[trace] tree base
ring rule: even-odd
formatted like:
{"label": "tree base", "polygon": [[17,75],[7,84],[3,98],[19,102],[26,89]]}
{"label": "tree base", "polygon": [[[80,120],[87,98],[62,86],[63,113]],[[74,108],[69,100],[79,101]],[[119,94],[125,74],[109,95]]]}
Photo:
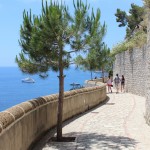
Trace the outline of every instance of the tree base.
{"label": "tree base", "polygon": [[76,142],[76,137],[63,137],[59,140],[57,140],[57,137],[51,137],[49,141],[52,142]]}

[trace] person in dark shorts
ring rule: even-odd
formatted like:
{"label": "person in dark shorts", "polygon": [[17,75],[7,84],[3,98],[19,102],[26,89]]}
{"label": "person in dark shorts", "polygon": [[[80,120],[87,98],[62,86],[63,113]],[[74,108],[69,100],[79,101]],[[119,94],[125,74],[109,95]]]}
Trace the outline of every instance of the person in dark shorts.
{"label": "person in dark shorts", "polygon": [[120,79],[117,73],[116,76],[114,80],[115,85],[116,89],[116,95],[119,91],[119,84],[121,80]]}
{"label": "person in dark shorts", "polygon": [[125,81],[124,75],[122,75],[121,82],[121,92],[124,91]]}

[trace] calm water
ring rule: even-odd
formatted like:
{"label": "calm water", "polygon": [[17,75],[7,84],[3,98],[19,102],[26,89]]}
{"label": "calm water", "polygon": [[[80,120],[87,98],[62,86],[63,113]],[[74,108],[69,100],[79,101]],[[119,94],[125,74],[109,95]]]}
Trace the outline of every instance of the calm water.
{"label": "calm water", "polygon": [[[49,77],[43,80],[37,75],[30,76],[32,78],[35,80],[35,83],[22,83],[21,80],[27,77],[28,77],[28,75],[23,74],[17,67],[0,67],[0,111],[2,111],[12,106],[25,101],[41,96],[48,95],[56,93],[58,93],[58,79],[57,77],[58,73],[53,72],[49,72]],[[83,85],[85,80],[90,79],[90,72],[87,71],[85,72],[78,69],[77,71],[74,67],[71,67],[71,68],[67,70],[66,69],[64,74],[66,75],[65,80],[65,91],[69,90],[71,88],[70,85],[71,83],[76,82],[81,84],[82,85]]]}

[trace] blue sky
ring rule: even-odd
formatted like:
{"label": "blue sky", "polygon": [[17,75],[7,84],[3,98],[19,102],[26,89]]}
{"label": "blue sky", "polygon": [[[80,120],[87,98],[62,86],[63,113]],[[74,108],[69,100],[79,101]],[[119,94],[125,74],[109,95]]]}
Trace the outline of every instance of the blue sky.
{"label": "blue sky", "polygon": [[[15,57],[21,50],[21,49],[18,43],[19,38],[20,34],[19,35],[20,25],[21,25],[23,20],[22,18],[23,10],[29,10],[31,9],[33,13],[37,15],[41,13],[41,0],[0,0],[0,66],[18,66],[15,62]],[[114,15],[116,13],[116,9],[119,8],[127,12],[130,8],[132,3],[142,6],[143,4],[142,0],[88,0],[88,4],[89,2],[91,4],[89,5],[95,9],[100,8],[101,12],[101,23],[105,22],[107,26],[107,32],[106,36],[104,40],[108,46],[109,47],[111,48],[119,42],[120,42],[124,39],[125,33],[125,28],[120,28],[118,27],[118,23],[116,23],[116,19]],[[65,2],[69,7],[70,8],[72,8],[72,0],[64,0]]]}

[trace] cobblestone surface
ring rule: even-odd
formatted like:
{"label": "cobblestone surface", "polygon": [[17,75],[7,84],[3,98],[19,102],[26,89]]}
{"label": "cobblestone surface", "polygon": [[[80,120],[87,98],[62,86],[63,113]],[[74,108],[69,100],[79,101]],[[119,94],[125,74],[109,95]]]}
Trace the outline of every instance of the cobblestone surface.
{"label": "cobblestone surface", "polygon": [[145,98],[131,94],[127,93],[120,93],[118,94],[112,93],[108,95],[108,102],[88,112],[70,120],[65,123],[63,129],[63,136],[71,136],[76,137],[76,142],[65,143],[63,142],[57,143],[53,142],[49,142],[50,134],[52,135],[52,133],[48,133],[46,137],[41,140],[36,146],[33,150],[150,150],[150,127],[145,122],[144,116],[145,110]]}

